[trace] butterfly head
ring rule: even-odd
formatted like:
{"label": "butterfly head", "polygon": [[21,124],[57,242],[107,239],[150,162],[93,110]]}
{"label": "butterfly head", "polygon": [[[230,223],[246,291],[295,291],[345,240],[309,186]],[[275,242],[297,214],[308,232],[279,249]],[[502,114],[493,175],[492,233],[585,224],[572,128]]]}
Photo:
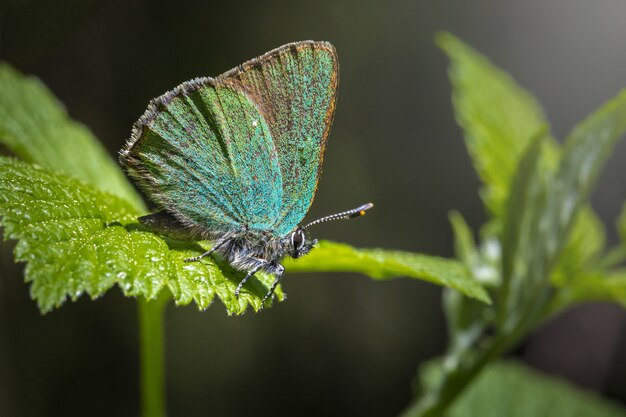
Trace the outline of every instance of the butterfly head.
{"label": "butterfly head", "polygon": [[333,220],[357,218],[364,215],[365,211],[373,207],[373,203],[368,203],[357,208],[343,212],[324,217],[314,221],[304,226],[300,226],[297,228],[289,235],[287,245],[287,253],[293,258],[299,258],[309,253],[312,248],[318,241],[317,239],[311,239],[308,235],[307,230],[310,226],[321,223]]}
{"label": "butterfly head", "polygon": [[317,239],[311,239],[306,231],[305,227],[300,226],[290,234],[287,249],[287,253],[293,258],[298,258],[303,256],[309,253],[313,246],[317,243]]}

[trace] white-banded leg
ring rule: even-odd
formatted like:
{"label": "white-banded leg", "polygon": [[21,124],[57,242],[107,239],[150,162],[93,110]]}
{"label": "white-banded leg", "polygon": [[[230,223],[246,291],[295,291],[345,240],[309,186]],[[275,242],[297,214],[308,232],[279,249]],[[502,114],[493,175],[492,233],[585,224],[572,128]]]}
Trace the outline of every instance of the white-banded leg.
{"label": "white-banded leg", "polygon": [[198,261],[203,258],[209,255],[218,249],[222,246],[227,242],[227,239],[225,239],[219,242],[208,251],[198,256],[184,259],[184,262],[193,262]]}
{"label": "white-banded leg", "polygon": [[237,287],[235,291],[235,296],[238,297],[240,292],[242,288],[249,279],[250,278],[257,272],[263,268],[266,264],[266,262],[259,262],[257,266],[255,266],[252,270],[248,271],[247,275],[241,280]]}
{"label": "white-banded leg", "polygon": [[278,264],[276,268],[277,271],[275,275],[275,279],[270,289],[266,295],[264,297],[261,302],[261,307],[259,308],[263,309],[266,300],[273,296],[275,290],[280,282],[284,272],[284,268],[282,265]]}

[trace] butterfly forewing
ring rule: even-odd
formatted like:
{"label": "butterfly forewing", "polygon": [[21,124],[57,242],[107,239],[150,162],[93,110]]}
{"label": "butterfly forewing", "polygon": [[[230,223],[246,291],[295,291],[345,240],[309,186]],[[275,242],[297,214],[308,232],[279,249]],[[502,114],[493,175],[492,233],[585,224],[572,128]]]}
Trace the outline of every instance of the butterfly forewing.
{"label": "butterfly forewing", "polygon": [[217,79],[225,84],[234,86],[244,92],[257,106],[268,123],[279,159],[283,186],[283,198],[280,215],[276,219],[274,230],[279,235],[284,236],[294,229],[307,213],[317,188],[326,141],[334,115],[338,78],[338,64],[334,47],[326,42],[305,41],[283,46],[222,75]]}

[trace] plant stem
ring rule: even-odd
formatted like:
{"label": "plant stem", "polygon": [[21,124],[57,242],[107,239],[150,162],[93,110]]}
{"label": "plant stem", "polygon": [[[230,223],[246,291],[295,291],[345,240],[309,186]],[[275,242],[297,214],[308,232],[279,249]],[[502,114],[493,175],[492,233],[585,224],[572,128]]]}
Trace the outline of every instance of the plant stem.
{"label": "plant stem", "polygon": [[[421,397],[414,400],[399,417],[440,417],[465,389],[470,383],[474,381],[485,367],[491,362],[502,356],[505,352],[518,343],[536,326],[540,317],[529,317],[508,333],[496,335],[487,345],[470,355],[469,363],[449,372],[439,386],[431,390]],[[463,358],[463,352],[458,355]],[[467,354],[471,351],[470,347]]]}
{"label": "plant stem", "polygon": [[464,390],[470,382],[474,380],[487,364],[495,358],[502,354],[506,345],[500,340],[491,343],[489,347],[478,353],[477,357],[473,358],[470,364],[452,371],[445,377],[445,381],[438,387],[425,394],[423,397],[416,398],[399,417],[437,417],[442,416],[445,411]]}
{"label": "plant stem", "polygon": [[165,397],[164,336],[163,315],[169,296],[161,295],[157,299],[148,301],[142,298],[138,299],[139,307],[140,349],[141,364],[140,371],[141,399],[141,417],[165,417],[166,405]]}

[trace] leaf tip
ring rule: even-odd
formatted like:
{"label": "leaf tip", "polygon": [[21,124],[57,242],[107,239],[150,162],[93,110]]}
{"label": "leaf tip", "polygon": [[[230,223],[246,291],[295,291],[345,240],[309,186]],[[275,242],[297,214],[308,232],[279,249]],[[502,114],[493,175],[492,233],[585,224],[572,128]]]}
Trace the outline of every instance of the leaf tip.
{"label": "leaf tip", "polygon": [[480,301],[481,301],[488,305],[492,305],[492,301],[490,296],[488,295],[487,291],[483,289],[483,290],[476,294],[476,298]]}
{"label": "leaf tip", "polygon": [[456,36],[449,32],[445,31],[437,31],[434,38],[436,46],[443,50],[445,52],[449,54],[455,45],[462,43]]}

